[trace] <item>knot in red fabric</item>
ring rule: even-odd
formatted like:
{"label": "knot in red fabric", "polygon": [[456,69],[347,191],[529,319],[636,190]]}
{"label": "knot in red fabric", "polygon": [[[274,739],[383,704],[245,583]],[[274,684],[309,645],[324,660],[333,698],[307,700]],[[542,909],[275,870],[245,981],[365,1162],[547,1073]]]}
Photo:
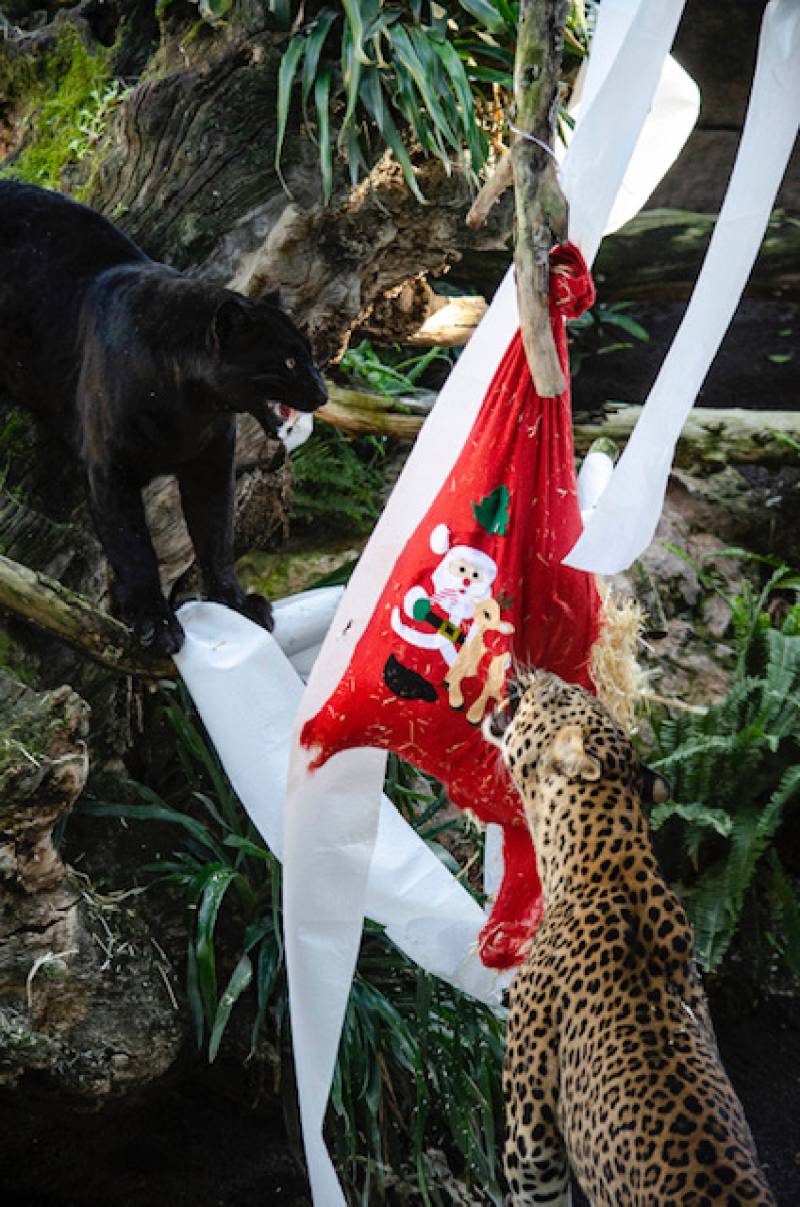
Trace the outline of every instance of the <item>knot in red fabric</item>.
{"label": "knot in red fabric", "polygon": [[595,289],[590,272],[578,248],[570,242],[556,246],[552,251],[550,257],[550,309],[557,309],[564,319],[576,319],[595,302]]}

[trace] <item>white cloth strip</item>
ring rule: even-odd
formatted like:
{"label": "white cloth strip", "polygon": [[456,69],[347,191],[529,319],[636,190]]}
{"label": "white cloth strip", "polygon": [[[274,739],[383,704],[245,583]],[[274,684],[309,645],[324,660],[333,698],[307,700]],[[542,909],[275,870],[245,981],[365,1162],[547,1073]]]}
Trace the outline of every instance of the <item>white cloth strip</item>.
{"label": "white cloth strip", "polygon": [[[178,611],[187,639],[174,659],[241,803],[272,853],[282,860],[284,808],[292,729],[305,686],[288,660],[289,649],[299,650],[301,639],[318,640],[342,588],[326,588],[275,601],[275,635],[218,603],[191,601]],[[481,965],[474,948],[486,915],[385,796],[379,793],[380,811],[377,839],[366,894],[365,915],[384,926],[393,942],[416,963],[490,1005],[500,1002],[504,980]]]}
{"label": "white cloth strip", "polygon": [[650,544],[658,524],[677,439],[736,309],[761,244],[771,212],[800,125],[800,0],[770,0],[764,14],[753,86],[741,141],[729,187],[689,306],[637,424],[610,481],[578,542],[564,561],[570,566],[603,574],[615,574],[627,568]]}
{"label": "white cloth strip", "polygon": [[[606,4],[605,0],[600,9],[597,37],[603,39],[601,47],[611,66],[599,83],[590,66],[586,84],[590,106],[582,110],[561,169],[560,180],[569,203],[569,238],[580,248],[588,265],[592,264],[661,78],[663,67],[685,4],[685,0],[650,0],[640,5],[627,29],[614,4],[611,13],[615,32],[625,34],[616,54],[601,27]],[[647,190],[638,200],[638,208],[649,194]],[[646,188],[653,187],[648,177]]]}
{"label": "white cloth strip", "polygon": [[[297,1083],[308,1171],[316,1207],[343,1207],[344,1199],[323,1140],[322,1129],[343,1020],[361,938],[368,883],[376,884],[373,866],[386,757],[383,751],[360,749],[338,753],[316,771],[309,771],[309,753],[296,742],[291,758],[285,827],[284,926]],[[387,506],[354,573],[310,678],[295,731],[325,703],[347,666],[398,555],[426,512],[433,494],[455,462],[517,323],[513,275],[509,273],[495,296],[492,305],[456,364],[421,432]],[[423,910],[411,910],[406,902],[407,925],[414,934],[431,923]],[[459,968],[469,954],[469,946],[459,947],[452,932],[452,958]],[[391,880],[384,885],[389,896],[392,892]]]}

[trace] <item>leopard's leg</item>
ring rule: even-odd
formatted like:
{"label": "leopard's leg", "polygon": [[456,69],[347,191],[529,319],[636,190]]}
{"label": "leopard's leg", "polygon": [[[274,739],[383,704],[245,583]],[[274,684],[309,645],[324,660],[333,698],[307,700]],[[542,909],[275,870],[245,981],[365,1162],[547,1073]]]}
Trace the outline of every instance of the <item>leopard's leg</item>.
{"label": "leopard's leg", "polygon": [[518,976],[512,988],[503,1082],[506,1105],[507,1136],[504,1149],[504,1166],[510,1189],[509,1204],[513,1207],[570,1207],[570,1171],[566,1148],[557,1123],[558,1074],[557,1033],[546,996],[547,986],[543,984],[544,994],[536,993],[533,986],[538,979],[530,964]]}

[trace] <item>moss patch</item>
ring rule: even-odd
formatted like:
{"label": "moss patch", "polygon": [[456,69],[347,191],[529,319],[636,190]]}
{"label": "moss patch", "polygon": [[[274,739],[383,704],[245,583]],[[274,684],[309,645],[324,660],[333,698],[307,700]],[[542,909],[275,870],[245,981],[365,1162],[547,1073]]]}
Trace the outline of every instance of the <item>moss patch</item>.
{"label": "moss patch", "polygon": [[81,162],[101,141],[110,112],[122,95],[119,81],[112,79],[111,51],[99,45],[89,50],[73,27],[65,26],[54,49],[39,66],[34,79],[30,65],[18,68],[13,91],[28,108],[23,121],[25,132],[22,150],[0,175],[52,188],[61,186],[64,168]]}
{"label": "moss patch", "polygon": [[331,542],[323,548],[305,547],[274,554],[252,550],[237,562],[237,571],[246,590],[266,594],[268,598],[277,599],[303,591],[318,584],[320,580],[358,557],[365,542],[366,538],[362,541],[358,540]]}

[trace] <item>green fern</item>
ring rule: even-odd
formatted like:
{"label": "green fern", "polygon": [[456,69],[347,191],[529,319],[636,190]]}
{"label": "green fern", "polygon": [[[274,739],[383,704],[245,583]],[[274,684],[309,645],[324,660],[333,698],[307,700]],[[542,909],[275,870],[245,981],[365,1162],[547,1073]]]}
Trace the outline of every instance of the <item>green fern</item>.
{"label": "green fern", "polygon": [[292,517],[304,523],[328,523],[340,532],[344,529],[363,531],[369,529],[380,514],[384,484],[381,468],[386,448],[385,437],[368,437],[358,440],[350,439],[329,425],[320,425],[308,441],[292,453],[294,484],[292,499]]}
{"label": "green fern", "polygon": [[[793,926],[798,916],[796,900],[773,843],[787,807],[800,798],[800,605],[791,606],[779,625],[773,623],[767,608],[776,591],[799,591],[800,578],[782,564],[774,569],[761,591],[746,583],[735,598],[729,599],[737,658],[732,682],[725,698],[702,714],[654,717],[656,748],[649,761],[672,780],[674,799],[653,809],[650,819],[662,861],[674,880],[679,882],[695,929],[698,957],[705,970],[717,971],[729,949],[746,908],[758,909],[763,898],[770,899],[776,945],[789,961],[795,952]],[[706,585],[723,592],[722,584],[701,566],[695,566]],[[773,891],[761,891],[770,881]]]}

